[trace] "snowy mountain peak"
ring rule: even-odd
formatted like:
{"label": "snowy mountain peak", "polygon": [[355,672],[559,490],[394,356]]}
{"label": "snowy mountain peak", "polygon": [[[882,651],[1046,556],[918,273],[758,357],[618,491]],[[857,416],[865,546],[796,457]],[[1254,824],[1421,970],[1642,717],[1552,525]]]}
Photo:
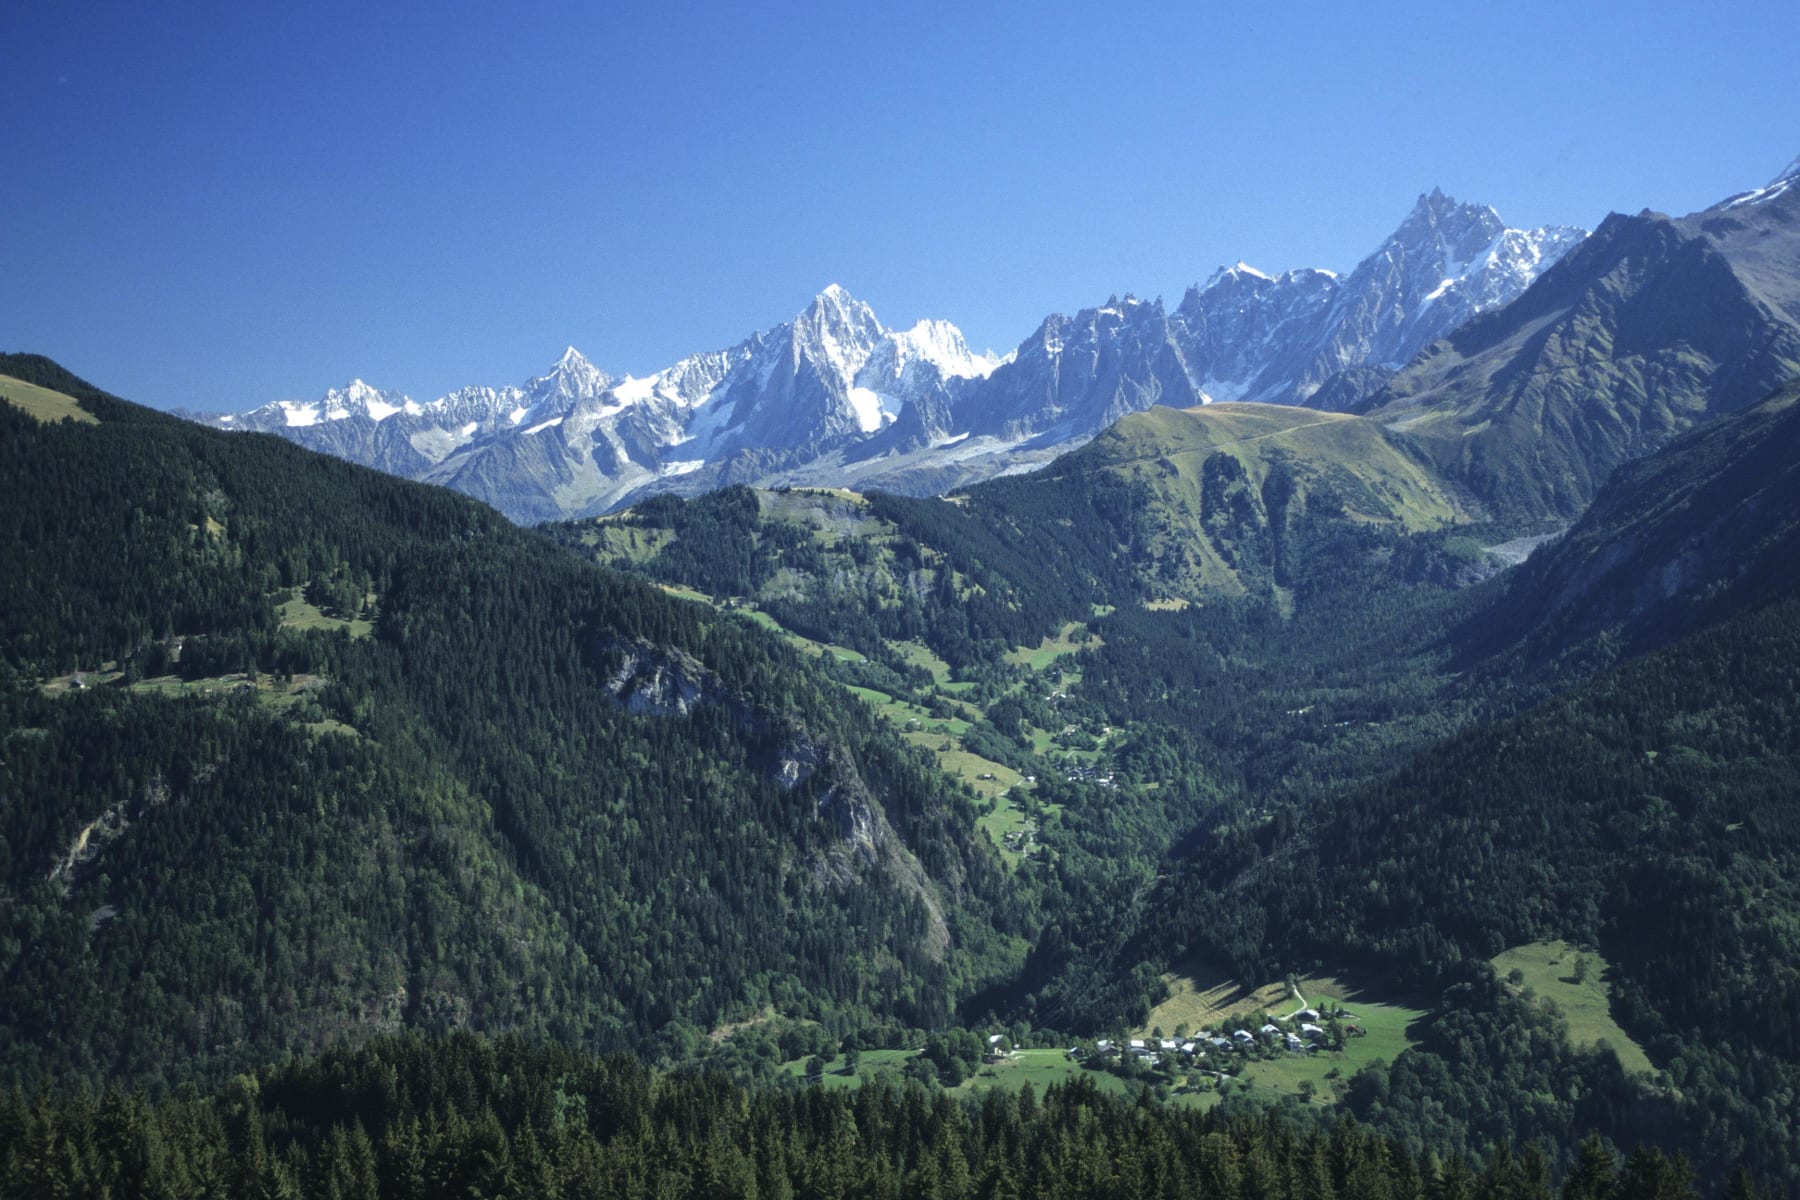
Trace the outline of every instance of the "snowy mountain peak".
{"label": "snowy mountain peak", "polygon": [[1268,275],[1239,259],[1235,265],[1218,267],[1207,280],[1196,288],[1191,288],[1189,294],[1239,286],[1254,288],[1271,280]]}
{"label": "snowy mountain peak", "polygon": [[514,424],[541,421],[551,416],[567,414],[576,404],[585,401],[597,401],[612,385],[612,380],[571,345],[547,374],[533,379],[526,384],[524,401],[508,416]]}
{"label": "snowy mountain peak", "polygon": [[738,480],[940,486],[1022,468],[1090,437],[1120,416],[1158,403],[1183,407],[1211,399],[1352,405],[1390,371],[1476,312],[1510,300],[1584,235],[1574,229],[1509,230],[1491,208],[1459,203],[1439,188],[1424,195],[1390,238],[1346,277],[1307,267],[1271,275],[1240,259],[1186,294],[1177,310],[1126,294],[1069,315],[1052,314],[1005,359],[972,352],[957,326],[935,319],[892,331],[842,285],[831,282],[790,319],[723,349],[690,356],[654,374],[613,380],[570,345],[547,372],[519,386],[463,388],[423,406],[357,380],[312,403],[285,401],[218,422],[232,429],[262,429],[393,472],[468,490],[526,521],[596,512],[651,490],[695,491]]}
{"label": "snowy mountain peak", "polygon": [[1408,223],[1423,216],[1438,222],[1449,216],[1476,217],[1483,215],[1498,219],[1498,214],[1490,206],[1461,203],[1438,187],[1434,187],[1429,193],[1421,194],[1408,218]]}
{"label": "snowy mountain peak", "polygon": [[1217,271],[1207,283],[1188,292],[1176,314],[1187,369],[1202,391],[1213,398],[1304,402],[1327,378],[1351,366],[1399,367],[1422,348],[1472,315],[1510,300],[1586,234],[1573,229],[1510,230],[1492,207],[1461,203],[1438,187],[1421,195],[1394,233],[1346,278],[1322,270],[1292,269],[1272,279],[1243,262]]}
{"label": "snowy mountain peak", "polygon": [[317,419],[338,420],[356,416],[364,416],[378,422],[395,413],[418,408],[410,399],[400,392],[377,389],[357,377],[343,387],[328,390],[320,406]]}
{"label": "snowy mountain peak", "polygon": [[611,382],[611,378],[571,345],[557,361],[548,373],[533,380],[533,384],[554,380],[562,382],[575,391],[588,392],[603,391]]}
{"label": "snowy mountain peak", "polygon": [[983,378],[992,373],[999,361],[990,351],[977,356],[970,350],[960,329],[948,321],[933,319],[922,319],[909,330],[891,335],[910,357],[933,364],[945,378]]}
{"label": "snowy mountain peak", "polygon": [[859,321],[867,314],[868,319],[873,319],[872,310],[837,283],[832,283],[818,293],[803,312],[797,315],[796,320],[832,320]]}
{"label": "snowy mountain peak", "polygon": [[870,307],[856,298],[840,285],[832,283],[815,296],[806,309],[795,317],[796,325],[802,322],[860,326],[872,324],[877,330],[881,328]]}
{"label": "snowy mountain peak", "polygon": [[1422,195],[1412,211],[1389,240],[1389,244],[1398,243],[1416,244],[1423,238],[1433,238],[1441,243],[1447,240],[1462,241],[1465,245],[1474,238],[1484,242],[1500,234],[1506,227],[1496,210],[1489,206],[1460,203],[1437,188],[1427,195]]}
{"label": "snowy mountain peak", "polygon": [[795,357],[806,357],[827,368],[846,384],[856,375],[876,346],[887,334],[870,307],[834,283],[821,292],[804,311],[796,316],[791,327]]}
{"label": "snowy mountain peak", "polygon": [[1796,157],[1786,168],[1771,181],[1769,186],[1800,181],[1800,157]]}

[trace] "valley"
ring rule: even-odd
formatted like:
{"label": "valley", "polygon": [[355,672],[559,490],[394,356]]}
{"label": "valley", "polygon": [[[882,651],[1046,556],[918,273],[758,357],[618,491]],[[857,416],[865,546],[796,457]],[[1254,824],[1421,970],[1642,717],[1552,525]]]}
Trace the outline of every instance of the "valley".
{"label": "valley", "polygon": [[1800,1195],[1800,167],[1799,6],[1155,5],[379,5],[12,5],[0,43],[8,172],[0,339],[0,1200],[1761,1200]]}
{"label": "valley", "polygon": [[[341,1071],[381,1070],[367,1161],[398,1170],[403,1124],[436,1086],[399,1081],[455,1061],[468,1090],[512,1088],[500,1059],[561,1074],[486,1126],[489,1145],[628,1143],[587,1080],[627,1081],[640,1098],[710,1086],[731,1104],[839,1106],[840,1127],[914,1110],[990,1132],[1064,1110],[1195,1139],[1274,1138],[1296,1162],[1330,1139],[1355,1139],[1441,1182],[1463,1169],[1567,1179],[1634,1145],[1695,1168],[1714,1192],[1740,1167],[1779,1192],[1800,1178],[1800,1141],[1766,1111],[1800,1081],[1800,997],[1796,539],[1800,536],[1800,389],[1784,242],[1797,190],[1776,189],[1708,216],[1617,218],[1402,364],[1209,368],[1218,404],[1177,395],[1170,315],[1130,298],[1047,324],[1037,343],[1088,347],[1093,423],[1036,469],[968,485],[953,471],[918,493],[809,486],[800,459],[763,458],[738,481],[685,469],[693,495],[633,493],[631,506],[522,528],[485,505],[262,436],[223,432],[133,406],[30,354],[0,359],[0,475],[11,520],[0,537],[0,1045],[19,1098],[0,1107],[41,1166],[77,1088],[132,1088],[139,1122],[188,1102],[278,1138],[312,1120],[284,1106]],[[905,350],[947,355],[1015,400],[965,422],[971,438],[1042,435],[1019,358],[970,366],[947,336],[887,332],[839,288],[778,336],[650,381],[612,381],[577,356],[503,400],[543,423],[625,395],[689,408],[746,361],[847,345],[903,384]],[[1181,337],[1229,314],[1214,301],[1286,304],[1319,281],[1233,272],[1184,302]],[[426,415],[372,391],[292,427],[346,431]],[[1666,324],[1668,296],[1701,287],[1734,328]],[[916,411],[864,381],[898,453]],[[770,432],[774,400],[742,394],[746,418],[707,437]],[[522,444],[494,428],[479,436],[483,479]],[[293,1155],[361,1155],[338,1124]],[[833,394],[829,378],[792,376],[782,405]],[[1109,353],[1129,343],[1159,367],[1128,380]],[[1422,202],[1423,225],[1468,217],[1443,197]]]}

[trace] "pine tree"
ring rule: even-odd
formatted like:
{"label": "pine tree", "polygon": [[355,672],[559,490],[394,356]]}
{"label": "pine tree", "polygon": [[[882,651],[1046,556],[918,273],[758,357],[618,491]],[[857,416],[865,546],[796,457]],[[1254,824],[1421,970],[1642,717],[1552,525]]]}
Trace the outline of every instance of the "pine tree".
{"label": "pine tree", "polygon": [[1560,1195],[1561,1200],[1610,1200],[1614,1193],[1617,1170],[1617,1159],[1598,1133],[1590,1133],[1582,1141],[1577,1151],[1576,1160],[1565,1178]]}

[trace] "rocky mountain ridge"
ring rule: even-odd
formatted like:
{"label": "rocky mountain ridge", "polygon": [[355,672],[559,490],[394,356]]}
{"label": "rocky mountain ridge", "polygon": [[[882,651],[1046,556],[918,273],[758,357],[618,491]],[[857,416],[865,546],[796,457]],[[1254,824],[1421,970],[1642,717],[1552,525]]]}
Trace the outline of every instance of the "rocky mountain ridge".
{"label": "rocky mountain ridge", "polygon": [[1765,186],[1680,219],[1647,210],[1633,216],[1614,214],[1511,303],[1466,322],[1360,401],[1343,395],[1344,405],[1415,437],[1446,477],[1456,480],[1497,520],[1524,525],[1567,522],[1581,513],[1611,471],[1706,420],[1757,403],[1800,372],[1800,187],[1800,163]]}

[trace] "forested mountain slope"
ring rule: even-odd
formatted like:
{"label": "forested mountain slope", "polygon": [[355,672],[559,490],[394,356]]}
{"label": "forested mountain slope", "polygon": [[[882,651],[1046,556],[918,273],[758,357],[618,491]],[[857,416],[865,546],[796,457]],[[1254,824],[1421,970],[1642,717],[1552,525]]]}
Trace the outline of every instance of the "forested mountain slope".
{"label": "forested mountain slope", "polygon": [[75,398],[99,423],[43,423],[6,403],[0,410],[0,897],[0,1059],[10,1080],[211,1078],[285,1053],[402,1027],[536,1030],[590,1046],[682,1049],[711,1025],[766,1009],[843,1021],[941,1022],[963,988],[1009,960],[1007,903],[995,854],[971,834],[967,802],[799,658],[747,624],[584,564],[469,500],[313,455],[273,438],[225,435],[111,399],[43,359],[8,355],[0,372]]}
{"label": "forested mountain slope", "polygon": [[[1497,1140],[1547,1138],[1572,1162],[1571,1129],[1686,1146],[1717,1180],[1741,1157],[1769,1178],[1794,1179],[1796,1152],[1786,1125],[1758,1113],[1795,1080],[1792,914],[1800,910],[1800,865],[1791,800],[1800,777],[1791,695],[1800,667],[1794,572],[1796,392],[1792,387],[1619,468],[1580,523],[1517,570],[1462,588],[1493,568],[1464,535],[1466,517],[1406,436],[1328,414],[1239,404],[1136,415],[1039,474],[984,483],[948,501],[735,491],[560,528],[554,534],[597,555],[759,607],[783,624],[905,666],[906,641],[936,646],[996,734],[1032,726],[1108,731],[1091,771],[1041,751],[1032,803],[1046,818],[1038,904],[1055,913],[1018,975],[980,997],[994,1012],[1093,1034],[1141,1023],[1166,971],[1193,959],[1230,963],[1242,981],[1359,967],[1435,1009],[1411,1052],[1347,1090],[1345,1104],[1414,1145],[1482,1152]],[[1572,1043],[1559,1016],[1495,977],[1486,960],[1512,946],[1556,937],[1591,946],[1615,966],[1614,1013],[1665,1074],[1644,1079]],[[1012,663],[1061,622],[1080,623],[1051,684]]]}
{"label": "forested mountain slope", "polygon": [[[1222,832],[1183,860],[1148,907],[1137,953],[1169,962],[1189,954],[1224,954],[1246,978],[1351,961],[1413,986],[1450,989],[1433,1038],[1360,1094],[1362,1113],[1423,1136],[1448,1107],[1491,1108],[1508,1136],[1525,1137],[1573,1118],[1611,1124],[1613,1135],[1674,1137],[1717,1170],[1742,1158],[1790,1184],[1800,1176],[1800,1145],[1789,1122],[1766,1120],[1760,1108],[1800,1084],[1800,943],[1793,934],[1800,907],[1800,587],[1792,545],[1800,504],[1794,484],[1796,387],[1617,471],[1573,532],[1485,590],[1470,618],[1444,631],[1471,679],[1506,706],[1505,686],[1528,698],[1562,673],[1563,694],[1413,748],[1378,779],[1298,806],[1269,825]],[[1613,965],[1613,1013],[1663,1073],[1640,1095],[1578,1055],[1561,1068],[1583,1078],[1559,1108],[1523,1098],[1513,1073],[1531,1062],[1498,1048],[1527,1035],[1536,1018],[1501,992],[1481,964],[1506,947],[1551,938],[1593,946]],[[1581,1095],[1609,1098],[1581,1117]]]}
{"label": "forested mountain slope", "polygon": [[1626,649],[1643,649],[1793,591],[1800,565],[1800,383],[1793,383],[1736,416],[1700,427],[1660,454],[1622,465],[1567,535],[1538,550],[1506,584],[1505,599],[1494,606],[1480,645],[1515,637],[1540,653],[1578,645],[1605,631]]}

